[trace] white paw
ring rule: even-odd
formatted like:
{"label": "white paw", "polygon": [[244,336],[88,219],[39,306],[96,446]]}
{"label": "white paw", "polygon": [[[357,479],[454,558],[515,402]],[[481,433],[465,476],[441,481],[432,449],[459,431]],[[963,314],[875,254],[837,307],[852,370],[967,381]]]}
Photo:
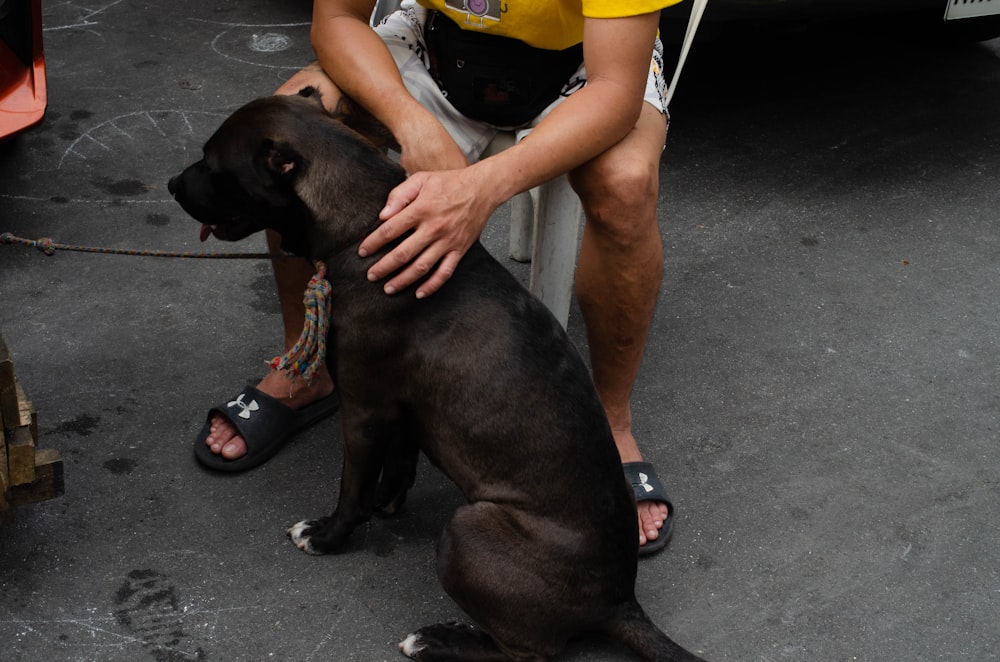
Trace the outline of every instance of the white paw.
{"label": "white paw", "polygon": [[290,539],[297,548],[306,553],[316,555],[321,554],[311,546],[310,542],[310,538],[303,533],[312,525],[309,521],[301,521],[287,529],[286,533]]}
{"label": "white paw", "polygon": [[414,633],[407,636],[403,641],[399,643],[399,650],[406,656],[412,658],[421,652],[426,647],[422,643],[418,634]]}

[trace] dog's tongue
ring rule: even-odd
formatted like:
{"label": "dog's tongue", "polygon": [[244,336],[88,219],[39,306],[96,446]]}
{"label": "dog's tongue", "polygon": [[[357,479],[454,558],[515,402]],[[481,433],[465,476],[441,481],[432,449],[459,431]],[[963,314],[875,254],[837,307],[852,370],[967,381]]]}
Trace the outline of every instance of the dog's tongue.
{"label": "dog's tongue", "polygon": [[211,226],[207,224],[203,224],[201,228],[200,237],[200,241],[204,242],[211,236],[212,232]]}

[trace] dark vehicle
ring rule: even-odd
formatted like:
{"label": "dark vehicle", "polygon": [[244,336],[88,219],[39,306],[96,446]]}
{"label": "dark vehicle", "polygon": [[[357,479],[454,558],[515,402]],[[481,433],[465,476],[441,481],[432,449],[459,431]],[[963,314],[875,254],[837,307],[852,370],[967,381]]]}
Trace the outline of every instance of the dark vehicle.
{"label": "dark vehicle", "polygon": [[[792,27],[828,22],[843,24],[849,22],[862,26],[901,31],[919,29],[922,37],[937,35],[943,39],[980,41],[1000,36],[1000,0],[708,0],[699,35],[703,39],[727,34],[730,29],[744,32],[758,25],[770,28],[782,25]],[[687,21],[690,1],[664,9],[664,27]]]}

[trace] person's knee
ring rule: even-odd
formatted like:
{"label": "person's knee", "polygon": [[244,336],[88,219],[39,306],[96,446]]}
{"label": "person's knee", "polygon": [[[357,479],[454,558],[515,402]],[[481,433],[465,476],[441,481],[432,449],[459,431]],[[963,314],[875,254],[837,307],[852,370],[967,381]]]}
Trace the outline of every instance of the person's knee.
{"label": "person's knee", "polygon": [[596,230],[600,230],[619,237],[625,241],[635,240],[644,236],[651,224],[655,225],[659,178],[658,168],[640,158],[611,158],[602,158],[571,175],[571,183],[579,196],[586,212],[587,222]]}

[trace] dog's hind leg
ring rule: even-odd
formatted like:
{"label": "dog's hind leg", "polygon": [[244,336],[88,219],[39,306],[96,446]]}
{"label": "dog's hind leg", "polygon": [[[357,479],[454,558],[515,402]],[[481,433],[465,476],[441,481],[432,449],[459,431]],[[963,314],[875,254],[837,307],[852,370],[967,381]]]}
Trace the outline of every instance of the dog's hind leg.
{"label": "dog's hind leg", "polygon": [[516,660],[527,662],[543,662],[546,658],[531,655],[527,657],[512,657],[500,650],[489,635],[475,627],[457,622],[450,622],[424,627],[409,635],[399,644],[400,651],[409,658],[422,662],[510,662]]}
{"label": "dog's hind leg", "polygon": [[[401,646],[404,652],[416,660],[430,661],[462,660],[466,662],[491,662],[495,660],[538,662],[552,658],[564,647],[567,640],[579,632],[589,607],[580,598],[580,590],[567,580],[565,566],[552,563],[553,556],[573,553],[562,546],[561,536],[540,539],[550,522],[548,518],[486,501],[478,501],[458,508],[446,527],[438,548],[438,575],[444,589],[476,623],[478,628],[450,623],[425,627],[412,634]],[[568,571],[576,572],[571,563]]]}

